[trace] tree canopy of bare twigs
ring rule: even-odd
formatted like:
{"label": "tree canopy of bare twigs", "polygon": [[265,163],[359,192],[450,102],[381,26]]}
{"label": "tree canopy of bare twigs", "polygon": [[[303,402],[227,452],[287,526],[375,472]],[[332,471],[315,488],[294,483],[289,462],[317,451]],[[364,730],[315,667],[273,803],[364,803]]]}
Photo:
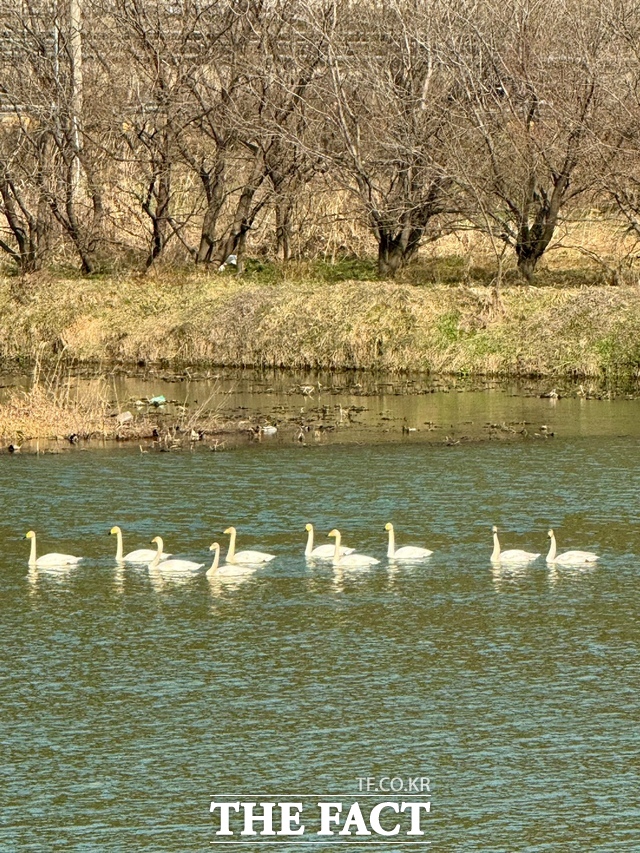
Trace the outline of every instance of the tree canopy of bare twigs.
{"label": "tree canopy of bare twigs", "polygon": [[415,256],[422,244],[454,229],[476,229],[487,235],[500,267],[506,249],[525,281],[533,281],[537,265],[561,231],[564,218],[592,205],[621,218],[640,239],[640,14],[632,0],[514,0],[313,0],[19,0],[0,4],[0,250],[25,273],[52,261],[73,258],[85,274],[114,263],[149,267],[165,259],[220,267],[234,254],[240,270],[249,247],[288,261],[305,245],[303,230],[314,228],[316,251],[322,252],[329,197],[335,221],[355,222],[377,248],[379,277],[392,277]]}

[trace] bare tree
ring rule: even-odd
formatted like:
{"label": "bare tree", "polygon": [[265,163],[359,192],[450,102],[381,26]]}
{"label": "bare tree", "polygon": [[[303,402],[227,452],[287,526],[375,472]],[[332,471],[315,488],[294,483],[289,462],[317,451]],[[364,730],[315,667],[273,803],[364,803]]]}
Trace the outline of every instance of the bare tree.
{"label": "bare tree", "polygon": [[236,254],[240,268],[248,234],[266,205],[273,204],[276,210],[277,238],[283,257],[289,257],[292,200],[295,190],[305,182],[313,171],[309,158],[298,142],[304,123],[305,96],[321,59],[320,45],[311,40],[301,24],[304,8],[295,3],[251,1],[225,6],[217,16],[202,18],[200,32],[203,57],[198,74],[191,77],[192,113],[189,132],[181,136],[181,154],[202,182],[207,204],[196,260],[218,266],[231,254]]}
{"label": "bare tree", "polygon": [[105,43],[94,48],[109,78],[111,91],[115,93],[113,127],[117,140],[114,152],[122,167],[119,176],[119,196],[134,198],[134,206],[143,216],[147,242],[145,265],[149,266],[162,256],[169,241],[176,236],[191,255],[196,254],[183,233],[185,225],[193,214],[188,201],[185,208],[179,210],[175,182],[179,183],[180,137],[189,123],[190,114],[189,103],[190,77],[198,72],[199,47],[197,23],[210,5],[188,0],[180,4],[165,0],[95,0],[101,9],[102,33]]}
{"label": "bare tree", "polygon": [[329,70],[326,98],[325,154],[335,172],[356,199],[378,244],[378,269],[381,277],[392,276],[414,256],[433,218],[445,210],[450,183],[446,163],[448,125],[446,111],[447,96],[452,80],[440,60],[438,49],[439,4],[413,0],[407,3],[369,4],[359,6],[357,17],[350,5],[334,3],[332,7],[333,18],[327,51]]}
{"label": "bare tree", "polygon": [[22,0],[0,7],[3,37],[0,46],[0,249],[24,271],[38,268],[54,245],[73,249],[86,273],[94,269],[106,244],[143,257],[147,266],[167,256],[167,246],[181,256],[216,267],[234,253],[241,264],[251,234],[267,230],[269,244],[284,261],[292,256],[297,211],[321,186],[376,240],[379,276],[391,277],[413,258],[422,242],[464,222],[488,234],[501,270],[505,247],[513,250],[523,279],[530,281],[568,211],[589,200],[611,199],[640,236],[640,53],[640,17],[632,0],[517,0],[509,5],[493,0],[316,0],[64,0]]}
{"label": "bare tree", "polygon": [[[611,99],[608,121],[601,123],[597,129],[601,155],[597,170],[600,179],[599,188],[602,199],[613,199],[616,210],[621,214],[627,236],[631,236],[629,254],[637,259],[637,244],[640,239],[640,8],[630,0],[619,0],[606,5],[603,16],[613,35],[614,47],[607,58],[606,73]],[[614,280],[619,280],[619,270],[614,272]],[[621,257],[617,259],[619,266],[625,258]]]}
{"label": "bare tree", "polygon": [[487,227],[486,216],[474,219],[474,200],[483,197],[482,210],[489,213],[489,228],[515,251],[519,272],[531,282],[538,262],[548,248],[563,209],[593,186],[594,132],[604,101],[601,83],[601,61],[607,45],[607,33],[597,13],[597,5],[564,0],[552,5],[530,0],[519,0],[514,5],[488,0],[479,4],[462,0],[449,8],[448,65],[456,68],[460,84],[455,103],[463,141],[458,153],[461,161],[478,163],[474,175],[467,169],[461,181],[470,200],[468,214],[484,231]]}
{"label": "bare tree", "polygon": [[[101,215],[101,198],[92,170],[92,165],[83,145],[81,130],[81,19],[79,2],[75,0],[65,7],[51,6],[38,0],[25,0],[4,14],[2,106],[4,110],[0,148],[0,192],[3,212],[15,243],[15,248],[3,241],[3,247],[25,271],[41,265],[44,248],[49,243],[50,219],[44,211],[45,204],[70,238],[79,254],[85,271],[91,270],[92,230],[98,229]],[[93,221],[89,230],[79,221],[80,211],[87,194],[80,186],[80,176],[86,179],[93,211]]]}

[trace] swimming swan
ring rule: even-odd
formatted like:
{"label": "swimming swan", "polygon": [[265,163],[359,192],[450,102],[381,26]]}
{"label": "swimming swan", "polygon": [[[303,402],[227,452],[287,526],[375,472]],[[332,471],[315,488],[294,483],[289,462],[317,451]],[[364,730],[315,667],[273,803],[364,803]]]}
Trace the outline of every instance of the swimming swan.
{"label": "swimming swan", "polygon": [[149,570],[157,570],[161,572],[172,573],[193,573],[203,567],[205,563],[201,564],[192,561],[175,559],[161,561],[161,557],[163,550],[163,541],[161,537],[157,536],[152,540],[152,544],[156,544],[157,550],[153,559],[149,564]]}
{"label": "swimming swan", "polygon": [[[313,546],[314,536],[314,529],[312,524],[309,523],[305,525],[305,529],[308,533],[307,543],[304,554],[306,558],[332,559],[335,553],[335,546],[331,544],[320,545],[314,548]],[[340,555],[345,555],[353,553],[355,549],[344,546],[340,546]]]}
{"label": "swimming swan", "polygon": [[233,565],[225,564],[219,567],[220,549],[220,545],[215,541],[210,547],[209,551],[214,551],[214,558],[211,566],[206,573],[206,577],[210,580],[217,577],[239,576],[252,573],[257,570],[257,566],[253,566],[232,564]]}
{"label": "swimming swan", "polygon": [[226,557],[227,563],[243,563],[254,564],[267,562],[274,559],[276,556],[262,552],[250,550],[235,552],[236,528],[232,526],[224,530],[224,533],[230,536],[229,546]]}
{"label": "swimming swan", "polygon": [[587,563],[593,563],[599,559],[598,555],[593,553],[579,550],[571,550],[558,555],[556,553],[556,543],[554,531],[550,529],[547,534],[551,541],[549,551],[546,558],[547,563],[563,565],[581,565]]}
{"label": "swimming swan", "polygon": [[[155,557],[157,552],[152,549],[137,549],[123,556],[123,540],[121,528],[117,526],[113,526],[110,531],[110,535],[117,535],[117,541],[116,562],[125,562],[145,564],[150,563]],[[161,553],[161,560],[172,556],[168,553]]]}
{"label": "swimming swan", "polygon": [[70,555],[52,552],[44,555],[39,558],[36,557],[36,533],[30,529],[23,538],[31,540],[31,549],[28,564],[30,568],[39,568],[58,567],[75,565],[80,562],[82,558]]}
{"label": "swimming swan", "polygon": [[412,560],[422,559],[432,555],[433,553],[431,550],[420,547],[410,546],[405,546],[395,550],[394,529],[392,523],[386,523],[385,528],[389,535],[387,555],[388,559],[401,559]]}
{"label": "swimming swan", "polygon": [[340,554],[341,540],[341,534],[337,529],[333,529],[328,535],[330,537],[335,537],[335,542],[334,553],[332,562],[334,566],[347,567],[351,567],[368,566],[378,564],[380,561],[375,558],[360,554],[352,553],[344,556]]}
{"label": "swimming swan", "polygon": [[530,562],[538,558],[540,554],[517,549],[501,551],[497,533],[497,527],[493,526],[492,530],[494,543],[493,551],[490,558],[492,562],[506,562],[521,563]]}

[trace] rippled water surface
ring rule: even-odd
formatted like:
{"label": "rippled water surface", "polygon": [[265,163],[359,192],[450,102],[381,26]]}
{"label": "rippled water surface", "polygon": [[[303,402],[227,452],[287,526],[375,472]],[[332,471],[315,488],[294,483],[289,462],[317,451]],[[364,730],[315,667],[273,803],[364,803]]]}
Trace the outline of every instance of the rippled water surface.
{"label": "rippled water surface", "polygon": [[[357,795],[356,776],[430,777],[432,812],[423,822],[430,844],[410,849],[457,851],[637,851],[640,847],[638,586],[640,571],[639,438],[610,435],[513,444],[288,446],[257,445],[225,453],[141,454],[126,450],[0,458],[1,540],[0,654],[1,754],[0,850],[7,851],[193,851],[215,849],[210,797],[235,793],[240,798]],[[236,524],[239,548],[260,548],[278,557],[239,583],[208,582],[203,574],[185,583],[163,582],[143,568],[116,568],[113,523],[123,527],[126,550],[144,546],[159,533],[173,554],[205,562],[214,538],[226,546],[225,526]],[[546,552],[548,526],[555,527],[560,548],[592,549],[602,556],[596,568],[548,570],[543,560],[512,571],[491,569],[491,524],[499,525],[503,546]],[[307,564],[302,555],[307,520],[315,523],[318,543],[337,525],[346,543],[381,559],[377,567],[340,572],[325,564]],[[28,543],[19,538],[30,528],[37,530],[39,550],[72,552],[86,558],[67,573],[27,573]],[[398,544],[427,545],[435,554],[422,564],[391,566],[386,558],[384,523],[395,523]],[[265,848],[294,851],[298,839]],[[400,851],[401,839],[373,849]],[[337,849],[316,839],[317,850]],[[255,852],[261,840],[243,840]]]}

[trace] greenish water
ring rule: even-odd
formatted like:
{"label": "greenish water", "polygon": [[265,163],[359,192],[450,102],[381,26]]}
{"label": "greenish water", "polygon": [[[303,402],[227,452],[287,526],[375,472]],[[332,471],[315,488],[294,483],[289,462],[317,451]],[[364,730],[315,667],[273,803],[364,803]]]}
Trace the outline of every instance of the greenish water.
{"label": "greenish water", "polygon": [[[292,799],[310,793],[359,799],[356,777],[430,777],[432,807],[423,824],[429,844],[411,850],[472,851],[637,851],[640,846],[639,710],[640,668],[637,596],[640,567],[639,438],[611,434],[511,444],[351,444],[318,447],[257,445],[225,453],[142,454],[125,449],[56,455],[1,457],[0,737],[1,851],[189,851],[218,849],[209,806],[212,797]],[[261,548],[278,557],[241,583],[209,583],[203,575],[182,583],[157,583],[144,567],[115,568],[111,524],[123,526],[126,550],[141,547],[159,533],[172,553],[205,562],[214,538],[225,545],[224,527],[236,524],[239,548]],[[543,561],[512,571],[492,569],[490,527],[498,524],[503,545],[545,552],[547,527],[555,527],[560,549],[584,548],[602,555],[596,568],[549,570]],[[307,520],[315,523],[317,543],[336,525],[347,542],[382,561],[371,569],[335,572],[330,565],[307,564],[302,556]],[[30,528],[37,530],[39,551],[70,551],[87,559],[63,574],[27,572],[28,543],[19,538]],[[389,566],[383,524],[395,523],[397,543],[431,547],[435,554],[422,564]],[[404,844],[400,839],[373,848],[396,853]],[[295,851],[295,839],[265,849]],[[316,839],[317,850],[335,851],[336,846]],[[260,838],[242,841],[253,852],[261,846]]]}

